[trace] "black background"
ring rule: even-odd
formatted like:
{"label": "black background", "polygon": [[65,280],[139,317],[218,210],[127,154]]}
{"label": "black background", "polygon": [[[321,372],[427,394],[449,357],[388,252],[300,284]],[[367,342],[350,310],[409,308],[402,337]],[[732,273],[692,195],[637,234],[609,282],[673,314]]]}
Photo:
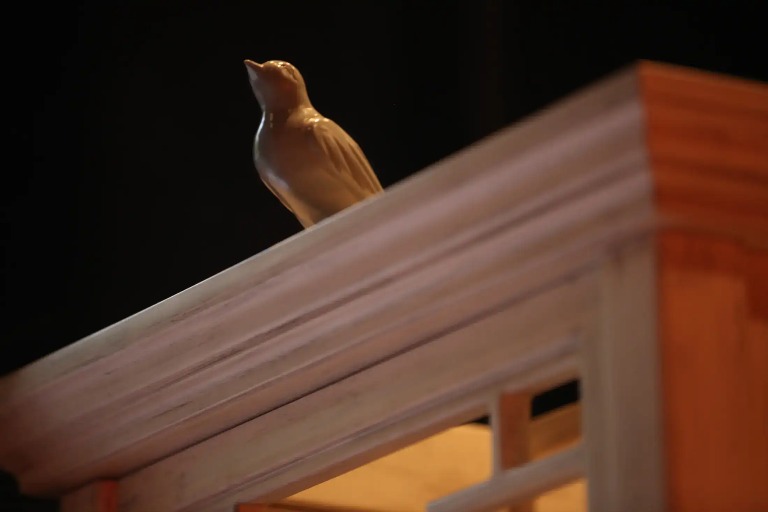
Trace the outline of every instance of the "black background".
{"label": "black background", "polygon": [[[6,8],[4,63],[6,138],[2,193],[3,285],[1,375],[157,302],[259,252],[299,231],[300,225],[258,181],[250,156],[252,139],[261,113],[250,91],[242,60],[288,59],[303,72],[315,108],[344,127],[360,144],[385,187],[641,57],[768,81],[765,53],[766,2],[683,2],[463,1],[459,2],[377,1],[159,1],[65,2],[45,8],[35,3]],[[51,510],[52,504],[36,504],[0,497],[1,510]]]}

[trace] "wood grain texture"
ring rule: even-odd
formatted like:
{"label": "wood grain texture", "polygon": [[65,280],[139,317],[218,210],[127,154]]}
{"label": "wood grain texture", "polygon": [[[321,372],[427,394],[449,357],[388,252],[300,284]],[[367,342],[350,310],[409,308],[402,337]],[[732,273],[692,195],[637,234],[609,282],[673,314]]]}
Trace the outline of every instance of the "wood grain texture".
{"label": "wood grain texture", "polygon": [[[553,383],[550,376],[552,370],[567,378],[557,366],[574,348],[580,336],[589,336],[595,325],[594,279],[588,276],[563,284],[519,304],[495,311],[430,342],[219,435],[121,479],[120,512],[142,512],[153,507],[165,511],[223,511],[239,500],[274,502],[294,493],[293,484],[300,489],[335,476],[332,471],[312,467],[312,459],[325,460],[329,454],[334,465],[362,455],[372,458],[376,444],[398,442],[409,437],[408,418],[423,419],[423,426],[438,425],[431,413],[432,408],[454,404],[460,410],[474,411],[478,400],[485,405],[489,396],[509,387],[530,391]],[[370,444],[362,454],[354,445],[367,439]],[[280,476],[287,473],[294,474],[287,481]]]}
{"label": "wood grain texture", "polygon": [[[531,404],[532,396],[525,394],[508,394],[504,393],[495,399],[492,405],[490,417],[493,431],[493,462],[494,474],[500,474],[506,470],[524,464],[530,460],[530,451],[529,428],[531,420]],[[533,512],[533,501],[525,503],[521,503],[507,508],[505,512]]]}
{"label": "wood grain texture", "polygon": [[647,140],[659,213],[664,220],[658,242],[660,343],[663,369],[665,446],[669,509],[682,512],[732,510],[756,511],[768,509],[768,453],[768,300],[768,104],[768,88],[766,84],[649,63],[639,68],[640,86],[647,119]]}
{"label": "wood grain texture", "polygon": [[493,469],[497,472],[525,463],[529,460],[529,425],[531,421],[531,396],[523,394],[502,394],[494,400],[491,409],[490,419],[493,430]]}
{"label": "wood grain texture", "polygon": [[[427,170],[385,192],[381,197],[357,206],[162,303],[91,336],[0,380],[0,466],[16,475],[25,493],[55,494],[106,475],[124,475],[277,408],[418,345],[501,302],[522,299],[552,280],[585,271],[604,248],[636,235],[651,223],[650,184],[644,165],[641,114],[634,75],[625,72]],[[504,289],[494,285],[501,280],[509,283]]]}
{"label": "wood grain texture", "polygon": [[[269,504],[449,427],[488,412],[488,401],[502,393],[529,393],[576,376],[580,360],[584,371],[584,425],[592,507],[596,510],[706,510],[707,503],[765,510],[765,494],[754,487],[766,479],[765,399],[768,219],[768,89],[760,84],[646,63],[614,76],[356,206],[176,296],[0,379],[0,467],[13,473],[26,493],[61,495],[103,478],[120,478],[119,512],[231,512],[235,503],[259,499]],[[664,421],[658,417],[658,383],[665,384]],[[657,347],[665,372],[659,381]]]}
{"label": "wood grain texture", "polygon": [[665,399],[665,427],[670,509],[682,512],[704,512],[724,510],[768,511],[768,405],[768,311],[765,300],[768,289],[768,252],[747,246],[731,239],[680,232],[668,232],[660,235],[660,281],[662,302],[660,306]]}
{"label": "wood grain texture", "polygon": [[632,244],[627,244],[606,258],[601,268],[600,321],[600,335],[584,339],[582,354],[583,367],[582,372],[583,431],[586,443],[590,511],[595,512],[610,512],[624,510],[665,511],[665,488],[661,412],[661,387],[657,343],[657,301],[655,249],[652,236]]}
{"label": "wood grain texture", "polygon": [[728,233],[768,246],[768,129],[768,87],[764,84],[710,73],[654,63],[642,63],[638,69],[640,89],[646,117],[646,133],[658,210],[667,220],[693,228]]}

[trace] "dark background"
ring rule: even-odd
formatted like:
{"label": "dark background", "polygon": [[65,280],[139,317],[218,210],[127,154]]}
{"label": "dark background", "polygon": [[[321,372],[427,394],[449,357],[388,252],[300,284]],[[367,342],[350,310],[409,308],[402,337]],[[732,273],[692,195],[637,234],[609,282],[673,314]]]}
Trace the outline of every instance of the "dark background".
{"label": "dark background", "polygon": [[[259,181],[250,158],[251,142],[261,114],[249,88],[242,60],[288,59],[302,71],[315,107],[344,127],[362,146],[385,187],[641,57],[768,81],[764,42],[768,2],[671,2],[475,1],[445,2],[391,1],[159,1],[65,2],[45,8],[36,3],[5,8],[6,55],[3,61],[6,141],[2,194],[3,285],[1,375],[17,368],[184,289],[300,231],[300,226]],[[53,504],[28,502],[12,497],[14,482],[6,476],[0,485],[0,510],[53,510]],[[575,395],[572,386],[537,404],[541,410]]]}

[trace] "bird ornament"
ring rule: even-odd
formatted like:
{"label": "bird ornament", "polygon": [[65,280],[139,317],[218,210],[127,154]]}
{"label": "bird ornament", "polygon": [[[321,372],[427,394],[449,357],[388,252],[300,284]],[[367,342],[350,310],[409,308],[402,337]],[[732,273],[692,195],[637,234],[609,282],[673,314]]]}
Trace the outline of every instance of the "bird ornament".
{"label": "bird ornament", "polygon": [[360,147],[338,124],[318,112],[309,100],[304,79],[296,67],[287,62],[274,60],[260,64],[250,60],[245,61],[251,87],[262,110],[262,118],[255,137],[253,148],[254,162],[260,177],[267,187],[297,218],[305,229],[350,206],[382,191],[381,185]]}

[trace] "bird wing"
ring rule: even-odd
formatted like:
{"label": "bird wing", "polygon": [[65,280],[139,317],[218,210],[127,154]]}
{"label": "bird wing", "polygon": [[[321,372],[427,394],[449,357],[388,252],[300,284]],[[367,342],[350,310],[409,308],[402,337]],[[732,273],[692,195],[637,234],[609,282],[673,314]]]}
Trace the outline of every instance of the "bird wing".
{"label": "bird wing", "polygon": [[366,196],[382,191],[382,187],[379,181],[362,151],[358,145],[343,129],[330,119],[320,116],[311,119],[306,125],[306,130],[311,141],[315,148],[334,164],[332,171],[338,174],[339,178],[350,188],[364,191]]}

